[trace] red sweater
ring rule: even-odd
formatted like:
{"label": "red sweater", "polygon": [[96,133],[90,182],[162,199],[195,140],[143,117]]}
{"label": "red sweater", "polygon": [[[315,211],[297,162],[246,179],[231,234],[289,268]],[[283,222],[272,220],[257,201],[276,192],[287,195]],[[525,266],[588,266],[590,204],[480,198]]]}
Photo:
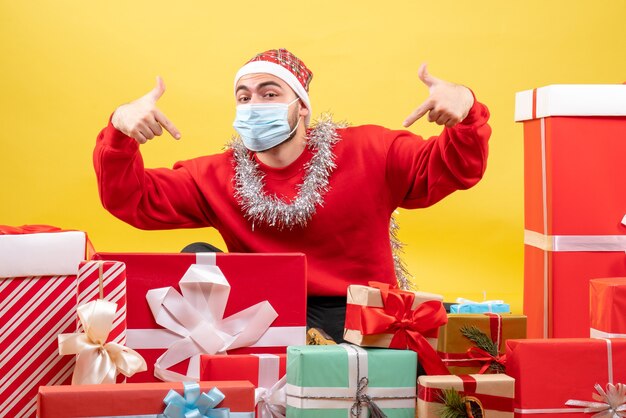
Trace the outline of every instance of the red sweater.
{"label": "red sweater", "polygon": [[[407,131],[396,131],[372,125],[343,128],[337,131],[341,139],[334,147],[337,167],[329,178],[331,188],[324,197],[324,207],[319,207],[306,228],[280,231],[257,223],[254,228],[244,216],[234,196],[232,150],[176,163],[173,168],[145,169],[137,142],[118,131],[110,124],[99,133],[94,153],[94,164],[103,206],[121,220],[141,229],[161,229],[214,227],[220,232],[230,252],[301,252],[307,254],[308,270],[308,294],[314,296],[345,296],[348,284],[366,284],[370,279],[395,284],[394,268],[389,239],[390,216],[397,207],[412,209],[430,206],[455,190],[469,188],[479,181],[485,170],[491,129],[487,124],[489,113],[485,105],[475,102],[466,119],[452,128],[445,128],[439,136],[426,140]],[[265,175],[265,191],[292,199],[304,175],[303,166],[313,155],[306,149],[301,156],[288,167],[277,169],[258,163]]]}

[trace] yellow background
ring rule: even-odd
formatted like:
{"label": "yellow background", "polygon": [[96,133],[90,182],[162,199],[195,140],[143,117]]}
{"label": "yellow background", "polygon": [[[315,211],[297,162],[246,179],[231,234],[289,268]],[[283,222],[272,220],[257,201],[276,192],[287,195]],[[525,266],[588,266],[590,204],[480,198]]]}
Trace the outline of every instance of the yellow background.
{"label": "yellow background", "polygon": [[[512,303],[514,311],[521,312],[523,277],[523,163],[522,126],[513,122],[514,94],[518,91],[555,83],[620,83],[626,81],[626,1],[427,1],[154,1],[0,1],[0,192],[0,224],[18,225],[40,223],[87,231],[99,251],[178,252],[187,242],[206,241],[224,247],[216,231],[209,229],[149,232],[137,230],[110,216],[100,205],[91,159],[95,137],[116,107],[151,90],[156,75],[162,75],[168,88],[159,105],[184,134],[180,143],[166,136],[141,147],[147,166],[171,166],[175,161],[218,151],[231,135],[234,110],[232,87],[234,73],[253,54],[271,48],[286,47],[302,58],[315,74],[310,91],[315,115],[325,110],[354,124],[373,123],[399,129],[404,118],[427,97],[427,90],[416,77],[419,64],[427,61],[432,75],[471,86],[479,99],[490,107],[493,131],[488,168],[484,178],[474,189],[456,193],[430,209],[400,212],[401,237],[407,245],[405,258],[420,289],[444,294],[448,301],[460,296],[482,299],[483,290],[489,299],[502,298]],[[422,119],[411,130],[426,135],[436,134],[440,129]]]}

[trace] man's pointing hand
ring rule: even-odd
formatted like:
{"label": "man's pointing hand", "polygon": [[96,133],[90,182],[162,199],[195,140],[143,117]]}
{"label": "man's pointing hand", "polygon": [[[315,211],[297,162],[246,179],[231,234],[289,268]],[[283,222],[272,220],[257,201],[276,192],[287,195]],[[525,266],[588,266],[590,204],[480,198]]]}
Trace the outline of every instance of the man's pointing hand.
{"label": "man's pointing hand", "polygon": [[126,135],[135,139],[138,143],[142,144],[155,137],[162,135],[164,127],[175,139],[180,139],[181,135],[179,131],[173,123],[157,108],[156,103],[165,91],[165,84],[159,75],[155,87],[145,95],[130,103],[120,106],[114,113],[111,121],[114,127]]}
{"label": "man's pointing hand", "polygon": [[428,120],[447,127],[451,127],[462,121],[466,117],[474,102],[473,96],[469,89],[463,86],[436,78],[428,73],[426,64],[422,64],[418,72],[419,79],[429,88],[430,95],[414,112],[409,115],[403,123],[403,127],[408,127],[427,113],[428,113]]}

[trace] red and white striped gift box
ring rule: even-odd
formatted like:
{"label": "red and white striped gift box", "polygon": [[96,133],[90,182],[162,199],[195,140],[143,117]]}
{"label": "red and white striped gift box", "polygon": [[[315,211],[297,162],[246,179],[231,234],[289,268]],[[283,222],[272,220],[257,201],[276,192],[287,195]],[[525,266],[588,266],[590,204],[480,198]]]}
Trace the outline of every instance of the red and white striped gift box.
{"label": "red and white striped gift box", "polygon": [[0,227],[0,310],[0,417],[34,417],[36,412],[36,402],[38,387],[42,385],[70,384],[75,356],[60,356],[58,352],[57,335],[76,331],[76,275],[78,264],[85,256],[87,238],[83,231],[67,231],[47,233],[8,233]]}
{"label": "red and white striped gift box", "polygon": [[[123,345],[126,343],[126,267],[124,263],[116,261],[104,261],[97,260],[93,261],[85,261],[81,262],[78,270],[78,283],[77,287],[78,297],[77,307],[83,305],[91,301],[99,299],[104,299],[117,304],[117,310],[112,329],[108,338],[108,342],[114,342]],[[82,325],[76,316],[78,332],[84,332]]]}

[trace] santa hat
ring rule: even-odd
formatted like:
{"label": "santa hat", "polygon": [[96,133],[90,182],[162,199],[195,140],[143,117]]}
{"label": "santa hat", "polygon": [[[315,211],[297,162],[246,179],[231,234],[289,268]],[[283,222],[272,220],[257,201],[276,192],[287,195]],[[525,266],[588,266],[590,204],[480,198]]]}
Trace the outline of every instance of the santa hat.
{"label": "santa hat", "polygon": [[279,78],[289,85],[309,110],[309,112],[305,119],[305,125],[309,125],[310,118],[312,113],[308,91],[310,82],[313,76],[312,72],[308,69],[302,61],[290,52],[285,49],[275,49],[263,52],[255,56],[242,67],[236,74],[234,84],[236,90],[236,85],[240,78],[246,75],[256,73],[265,73],[273,75]]}

